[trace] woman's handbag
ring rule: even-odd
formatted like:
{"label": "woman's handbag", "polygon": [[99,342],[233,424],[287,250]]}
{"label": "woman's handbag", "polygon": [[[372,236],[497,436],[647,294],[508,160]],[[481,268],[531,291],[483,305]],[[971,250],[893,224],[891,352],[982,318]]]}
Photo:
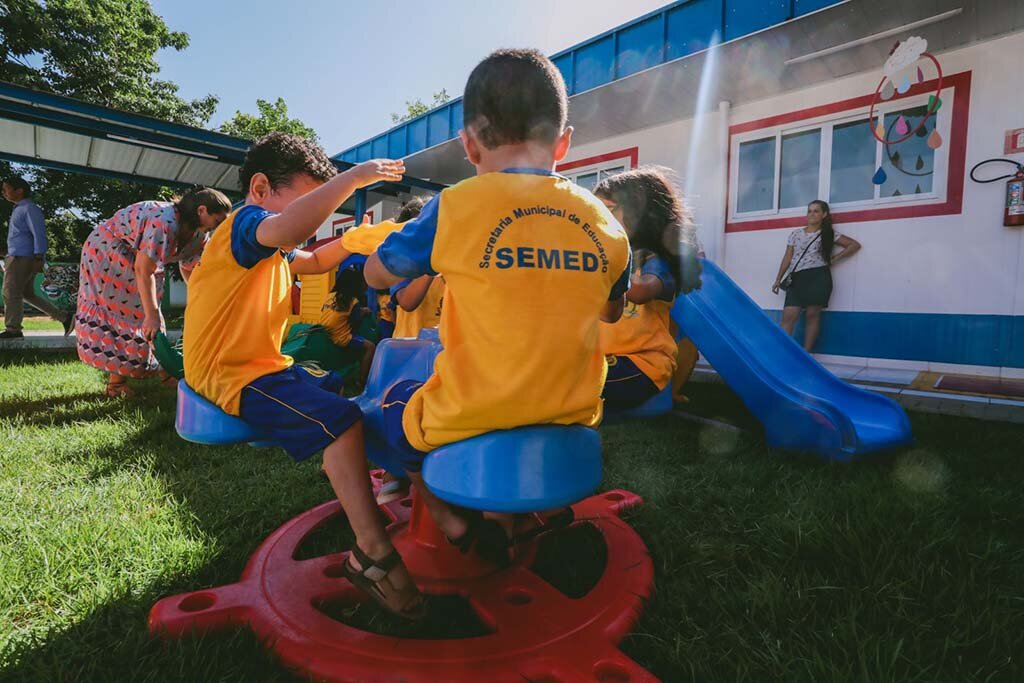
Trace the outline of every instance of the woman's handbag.
{"label": "woman's handbag", "polygon": [[821,235],[820,230],[813,240],[811,240],[805,248],[796,263],[790,268],[788,273],[780,282],[779,288],[784,291],[788,290],[792,285],[794,272],[806,254],[809,249]]}

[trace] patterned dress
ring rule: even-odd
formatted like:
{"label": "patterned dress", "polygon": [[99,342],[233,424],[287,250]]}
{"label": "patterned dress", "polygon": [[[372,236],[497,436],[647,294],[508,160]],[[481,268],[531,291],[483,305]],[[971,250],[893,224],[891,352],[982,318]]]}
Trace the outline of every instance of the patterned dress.
{"label": "patterned dress", "polygon": [[179,262],[186,268],[195,267],[205,245],[206,235],[198,232],[188,244],[176,250],[177,214],[173,203],[146,201],[123,208],[96,227],[85,241],[81,260],[76,320],[77,352],[83,362],[104,371],[135,378],[148,377],[160,369],[150,344],[142,335],[141,329],[145,317],[134,270],[135,257],[140,251],[156,263],[156,293],[158,302],[163,298],[163,268],[166,263]]}

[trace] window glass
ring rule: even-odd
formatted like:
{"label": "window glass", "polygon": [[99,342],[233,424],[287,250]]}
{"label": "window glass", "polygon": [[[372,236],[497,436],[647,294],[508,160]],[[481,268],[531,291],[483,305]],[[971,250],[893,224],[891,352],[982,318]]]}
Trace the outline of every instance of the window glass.
{"label": "window glass", "polygon": [[817,129],[782,136],[781,146],[780,173],[779,208],[784,209],[804,206],[818,197],[819,191],[819,177],[821,130]]}
{"label": "window glass", "polygon": [[773,209],[774,172],[775,160],[775,137],[760,140],[746,142],[739,144],[737,203],[737,212],[741,213]]}
{"label": "window glass", "polygon": [[598,172],[592,172],[577,176],[575,180],[577,184],[589,190],[593,190],[598,181]]}
{"label": "window glass", "polygon": [[833,128],[829,202],[836,203],[869,200],[874,198],[874,187],[872,180],[875,170],[877,142],[872,134],[869,122],[866,120],[838,125]]}
{"label": "window glass", "polygon": [[[934,171],[934,150],[928,147],[927,138],[937,123],[933,115],[917,132],[904,141],[895,144],[883,145],[882,152],[882,167],[887,177],[880,189],[880,196],[884,198],[932,192]],[[885,115],[884,122],[887,140],[898,140],[906,134],[900,132],[901,128],[900,118],[903,118],[907,133],[919,126],[927,111],[926,105],[889,113]]]}

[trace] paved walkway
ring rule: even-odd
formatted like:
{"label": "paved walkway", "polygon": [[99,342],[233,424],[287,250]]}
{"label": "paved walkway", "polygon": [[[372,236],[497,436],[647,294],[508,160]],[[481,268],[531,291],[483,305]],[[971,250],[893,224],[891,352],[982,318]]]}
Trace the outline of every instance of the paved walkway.
{"label": "paved walkway", "polygon": [[[946,391],[934,388],[939,382],[934,373],[905,370],[869,367],[826,362],[822,364],[839,378],[868,390],[889,396],[911,411],[946,414],[987,420],[1020,423],[1024,424],[1024,397],[1007,397],[966,392]],[[702,360],[695,370],[692,381],[718,382],[722,381],[712,367]]]}

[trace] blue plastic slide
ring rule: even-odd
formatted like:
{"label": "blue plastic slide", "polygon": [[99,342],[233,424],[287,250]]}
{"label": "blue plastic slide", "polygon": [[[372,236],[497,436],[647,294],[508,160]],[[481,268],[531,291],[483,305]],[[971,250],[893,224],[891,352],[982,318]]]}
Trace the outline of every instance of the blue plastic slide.
{"label": "blue plastic slide", "polygon": [[702,289],[677,297],[671,316],[724,380],[763,424],[769,444],[774,447],[796,451],[817,453],[830,458],[847,461],[864,454],[909,444],[913,439],[908,418],[900,406],[889,398],[851,385],[837,378],[808,354],[771,319],[717,266],[705,259]]}

